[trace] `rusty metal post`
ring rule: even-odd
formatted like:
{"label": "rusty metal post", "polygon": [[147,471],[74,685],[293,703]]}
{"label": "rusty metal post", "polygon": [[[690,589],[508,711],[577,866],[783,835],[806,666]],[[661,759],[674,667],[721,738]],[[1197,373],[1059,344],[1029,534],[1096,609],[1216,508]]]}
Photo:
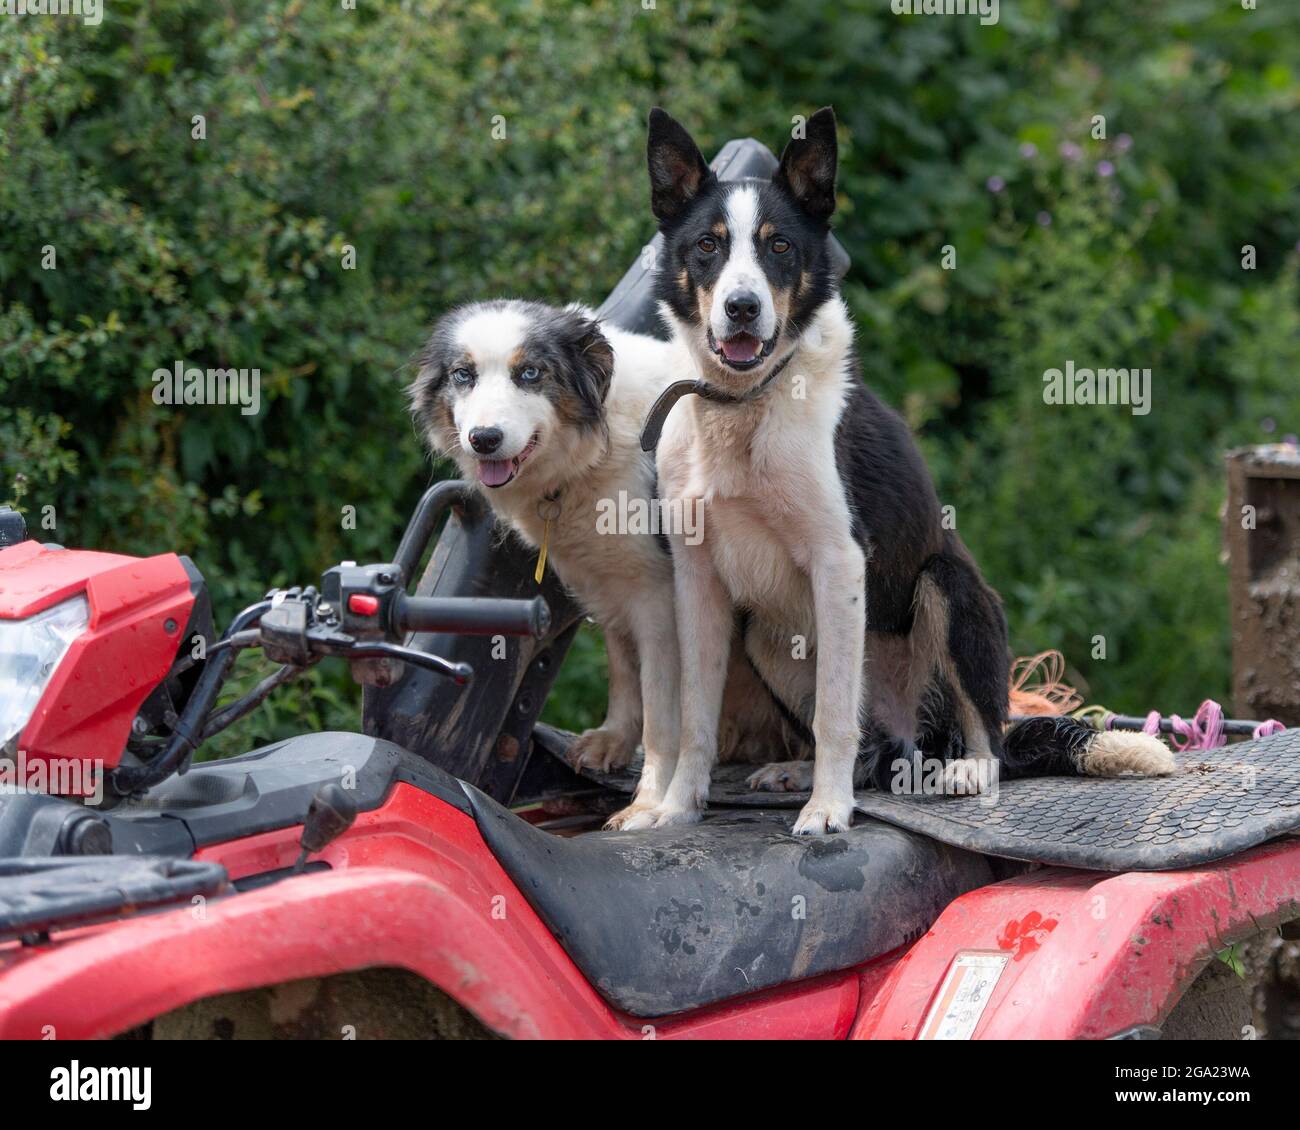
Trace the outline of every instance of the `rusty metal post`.
{"label": "rusty metal post", "polygon": [[1233,710],[1238,717],[1260,719],[1275,718],[1290,727],[1300,725],[1300,450],[1293,443],[1236,449],[1227,454],[1228,493],[1224,529],[1229,565],[1233,668]]}

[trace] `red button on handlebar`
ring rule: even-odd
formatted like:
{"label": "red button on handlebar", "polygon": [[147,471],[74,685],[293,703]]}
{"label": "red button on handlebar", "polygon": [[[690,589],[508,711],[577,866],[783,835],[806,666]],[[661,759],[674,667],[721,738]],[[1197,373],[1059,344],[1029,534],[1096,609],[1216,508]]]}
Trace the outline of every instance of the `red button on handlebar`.
{"label": "red button on handlebar", "polygon": [[378,612],[380,605],[379,599],[372,595],[353,593],[348,600],[348,608],[352,613],[365,616],[371,616]]}

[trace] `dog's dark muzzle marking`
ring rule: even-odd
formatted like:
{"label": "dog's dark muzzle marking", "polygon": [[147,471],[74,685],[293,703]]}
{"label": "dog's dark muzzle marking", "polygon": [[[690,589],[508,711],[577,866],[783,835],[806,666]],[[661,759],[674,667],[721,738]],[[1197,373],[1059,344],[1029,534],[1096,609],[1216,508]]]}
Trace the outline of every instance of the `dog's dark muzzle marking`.
{"label": "dog's dark muzzle marking", "polygon": [[679,400],[686,395],[695,394],[708,401],[724,404],[740,404],[755,400],[775,381],[793,357],[793,350],[755,387],[742,394],[731,394],[699,380],[682,380],[669,385],[659,396],[648,414],[641,433],[640,446],[643,451],[652,453],[656,450],[668,415]]}

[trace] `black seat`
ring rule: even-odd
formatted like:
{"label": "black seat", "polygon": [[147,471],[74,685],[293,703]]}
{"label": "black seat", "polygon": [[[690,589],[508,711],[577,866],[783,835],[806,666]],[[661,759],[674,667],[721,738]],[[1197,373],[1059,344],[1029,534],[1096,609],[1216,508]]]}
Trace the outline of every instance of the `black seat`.
{"label": "black seat", "polygon": [[790,811],[736,810],[714,812],[699,825],[637,832],[609,832],[564,839],[534,828],[472,786],[464,785],[482,834],[499,861],[590,982],[610,1003],[637,1017],[663,1016],[783,983],[854,966],[918,938],[954,898],[1003,876],[990,859],[860,816],[850,832],[824,837],[792,837]]}

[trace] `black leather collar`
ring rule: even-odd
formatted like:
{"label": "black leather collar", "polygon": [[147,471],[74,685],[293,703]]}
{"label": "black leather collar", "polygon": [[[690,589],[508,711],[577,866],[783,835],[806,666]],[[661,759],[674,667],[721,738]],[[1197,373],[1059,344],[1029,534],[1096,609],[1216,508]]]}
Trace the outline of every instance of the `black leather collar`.
{"label": "black leather collar", "polygon": [[724,391],[699,380],[681,380],[669,385],[656,400],[647,417],[640,436],[640,446],[643,451],[653,453],[657,448],[666,419],[678,400],[687,395],[694,394],[714,403],[729,404],[740,404],[754,401],[776,380],[794,356],[793,349],[758,385],[739,395]]}

